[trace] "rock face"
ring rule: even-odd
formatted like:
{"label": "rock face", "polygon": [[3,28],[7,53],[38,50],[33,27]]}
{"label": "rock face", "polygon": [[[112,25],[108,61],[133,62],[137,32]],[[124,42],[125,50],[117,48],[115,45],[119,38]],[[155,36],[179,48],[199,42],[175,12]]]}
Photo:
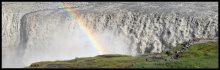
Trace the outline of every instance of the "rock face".
{"label": "rock face", "polygon": [[[77,11],[78,15],[86,22],[86,26],[94,33],[97,38],[98,42],[102,44],[107,50],[106,54],[116,53],[117,54],[124,54],[137,55],[147,53],[159,53],[164,50],[168,49],[176,45],[177,43],[181,43],[190,39],[195,38],[213,38],[218,37],[218,2],[198,2],[190,3],[186,2],[182,3],[174,2],[136,2],[132,3],[120,2],[119,3],[113,2],[104,2],[106,3],[98,2],[89,2],[91,3],[83,2],[70,2],[72,8]],[[86,34],[83,34],[78,24],[77,20],[66,12],[61,2],[42,2],[44,3],[36,2],[15,2],[17,3],[9,2],[3,2],[2,5],[2,49],[3,67],[21,67],[29,64],[33,62],[48,60],[70,59],[74,57],[92,56],[98,54],[92,50],[88,50],[92,48],[84,46],[91,46],[88,43]],[[15,61],[18,64],[14,64]],[[82,54],[87,53],[89,54]]]}

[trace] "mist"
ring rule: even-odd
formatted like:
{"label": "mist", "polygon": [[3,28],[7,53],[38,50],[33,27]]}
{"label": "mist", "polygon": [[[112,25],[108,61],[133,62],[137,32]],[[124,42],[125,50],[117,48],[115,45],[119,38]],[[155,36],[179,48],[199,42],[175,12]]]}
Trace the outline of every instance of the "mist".
{"label": "mist", "polygon": [[[9,62],[9,65],[15,65],[13,66],[8,66],[11,67],[17,67],[21,66],[22,67],[29,66],[31,63],[43,61],[49,61],[64,60],[68,60],[73,59],[77,57],[92,57],[98,55],[100,55],[100,50],[99,50],[93,46],[93,44],[86,32],[82,30],[80,26],[68,25],[71,27],[65,26],[56,26],[56,31],[52,32],[51,31],[49,35],[44,35],[49,37],[43,39],[47,40],[48,41],[40,40],[29,40],[28,43],[30,45],[35,45],[35,47],[27,47],[25,50],[24,55],[22,58],[22,62],[17,64],[23,64],[21,65],[16,65],[12,63],[10,64]],[[104,31],[102,32],[95,32],[94,35],[99,45],[107,50],[104,54],[125,54],[129,55],[130,54],[128,50],[129,50],[125,40],[126,39],[124,36],[116,34],[116,32],[112,31]],[[73,24],[77,25],[78,24],[73,21],[75,23],[61,23],[64,24]]]}

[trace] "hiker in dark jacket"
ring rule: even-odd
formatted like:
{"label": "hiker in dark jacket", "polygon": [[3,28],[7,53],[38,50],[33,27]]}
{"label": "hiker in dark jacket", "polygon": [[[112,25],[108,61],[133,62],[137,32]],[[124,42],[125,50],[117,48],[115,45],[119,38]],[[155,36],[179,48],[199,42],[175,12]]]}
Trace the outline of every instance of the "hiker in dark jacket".
{"label": "hiker in dark jacket", "polygon": [[188,42],[183,42],[181,45],[185,47],[185,46],[187,43]]}
{"label": "hiker in dark jacket", "polygon": [[184,46],[182,47],[188,47],[189,45],[189,43],[188,42],[184,42],[182,45]]}

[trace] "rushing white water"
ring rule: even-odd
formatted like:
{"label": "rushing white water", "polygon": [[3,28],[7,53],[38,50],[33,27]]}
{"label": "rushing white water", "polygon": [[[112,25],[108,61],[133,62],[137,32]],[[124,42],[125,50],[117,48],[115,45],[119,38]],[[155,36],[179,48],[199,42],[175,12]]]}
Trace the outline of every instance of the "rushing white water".
{"label": "rushing white water", "polygon": [[[72,3],[74,8],[79,14],[86,23],[86,27],[91,28],[97,39],[98,44],[107,49],[106,54],[121,54],[134,55],[148,53],[159,53],[162,51],[174,46],[178,43],[194,38],[213,38],[218,37],[218,4],[213,2],[213,3],[162,3],[159,2],[155,3],[149,2],[123,3],[90,3],[83,2],[79,3]],[[77,20],[70,17],[59,4],[50,2],[40,3],[29,2],[25,3],[7,3],[3,3],[2,24],[2,51],[3,51],[2,55],[3,67],[24,67],[29,65],[34,62],[45,61],[64,60],[73,59],[77,57],[89,57],[98,55],[99,50],[93,46],[92,40],[89,40],[87,35],[77,24]]]}

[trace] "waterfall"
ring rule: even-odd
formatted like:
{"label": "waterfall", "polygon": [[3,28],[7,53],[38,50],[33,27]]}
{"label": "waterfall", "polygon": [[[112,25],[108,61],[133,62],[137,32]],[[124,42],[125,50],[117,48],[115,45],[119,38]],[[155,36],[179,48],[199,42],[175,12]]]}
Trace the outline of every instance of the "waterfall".
{"label": "waterfall", "polygon": [[[128,3],[124,2],[120,3],[86,3],[82,2],[82,7],[80,3],[72,3],[74,8],[78,13],[82,19],[86,23],[85,27],[89,28],[92,32],[97,40],[96,42],[101,45],[101,47],[106,49],[106,54],[123,54],[137,56],[135,55],[150,53],[159,53],[163,51],[171,48],[178,44],[193,38],[213,38],[218,37],[218,7],[217,3],[162,3],[142,2]],[[8,3],[3,4],[2,23],[2,55],[3,67],[24,67],[29,65],[34,62],[45,61],[66,60],[73,59],[77,57],[90,57],[94,56],[99,55],[98,48],[94,47],[92,40],[90,40],[88,34],[83,31],[79,25],[76,19],[69,17],[69,14],[66,13],[64,8],[56,6],[58,4],[50,3],[27,3],[28,4],[34,5],[30,7],[25,7],[26,3],[10,3],[9,5],[4,5]],[[17,7],[19,8],[10,8],[12,7]],[[188,7],[189,4],[192,7]],[[209,8],[203,8],[204,6]],[[24,8],[23,10],[19,7]]]}

